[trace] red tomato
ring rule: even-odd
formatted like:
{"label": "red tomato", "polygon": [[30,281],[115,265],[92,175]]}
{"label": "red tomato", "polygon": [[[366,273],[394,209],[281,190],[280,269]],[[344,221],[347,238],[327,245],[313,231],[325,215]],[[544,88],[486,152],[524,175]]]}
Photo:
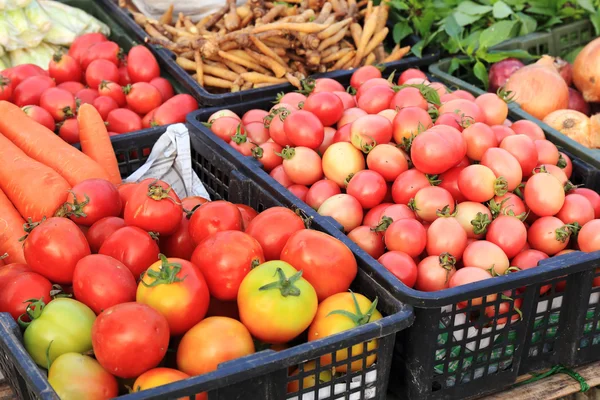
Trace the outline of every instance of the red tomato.
{"label": "red tomato", "polygon": [[392,186],[392,193],[394,202],[401,204],[408,204],[411,199],[415,197],[416,193],[421,189],[432,185],[431,184],[427,176],[423,173],[415,169],[410,169],[398,175]]}
{"label": "red tomato", "polygon": [[499,196],[504,195],[507,191],[507,182],[503,177],[497,178],[493,171],[485,165],[477,164],[473,164],[463,169],[460,174],[458,180],[459,189],[468,200],[480,203],[491,200],[495,196]]}
{"label": "red tomato", "polygon": [[446,114],[440,115],[437,119],[434,125],[435,126],[440,125],[444,125],[452,127],[462,132],[463,131],[463,127],[461,124],[461,119],[455,114],[448,113]]}
{"label": "red tomato", "polygon": [[147,305],[136,303],[124,303],[112,307],[106,310],[97,317],[92,327],[92,340],[95,357],[106,371],[123,379],[135,378],[158,365],[165,355],[169,344],[169,326],[165,317]]}
{"label": "red tomato", "polygon": [[178,94],[163,103],[156,111],[153,122],[154,126],[161,126],[176,123],[181,123],[185,122],[187,114],[188,114],[198,109],[198,103],[193,97],[187,94]]}
{"label": "red tomato", "polygon": [[[7,278],[4,284],[0,283],[2,289],[0,292],[0,312],[7,312],[16,320],[26,312],[29,305],[29,300],[34,299],[40,299],[46,304],[51,301],[50,293],[53,288],[51,282],[43,276],[34,272],[22,272],[12,276],[11,278]],[[0,267],[0,272],[7,268],[11,268],[8,266]]]}
{"label": "red tomato", "polygon": [[207,203],[195,211],[190,219],[189,232],[195,243],[199,244],[209,237],[219,232],[234,230],[240,231],[242,228],[242,221],[241,214],[237,206],[229,202],[220,200]]}
{"label": "red tomato", "polygon": [[245,130],[248,137],[254,144],[259,145],[266,143],[270,139],[270,135],[268,130],[262,122],[253,122],[245,125]]}
{"label": "red tomato", "polygon": [[[264,123],[264,119],[269,115],[269,112],[264,110],[256,109],[251,109],[244,114],[241,120],[243,125],[249,124],[253,122],[257,122]],[[293,93],[289,93],[287,94],[291,94]],[[210,122],[210,117],[209,120]]]}
{"label": "red tomato", "polygon": [[438,180],[441,181],[438,186],[447,190],[452,196],[456,203],[460,203],[468,200],[460,190],[458,183],[459,178],[462,171],[465,167],[454,167],[443,173],[439,175]]}
{"label": "red tomato", "polygon": [[103,120],[107,120],[108,116],[111,111],[116,109],[120,106],[110,97],[106,96],[100,96],[93,100],[92,104],[100,114]]}
{"label": "red tomato", "polygon": [[334,128],[330,127],[325,127],[324,130],[324,139],[320,146],[318,147],[317,152],[320,154],[324,154],[324,153],[330,145],[334,143],[334,138],[337,131]]}
{"label": "red tomato", "polygon": [[119,229],[105,239],[97,253],[113,257],[124,264],[132,273],[137,280],[143,272],[158,259],[159,252],[159,248],[155,240],[145,231],[139,228],[130,226]]}
{"label": "red tomato", "polygon": [[541,217],[554,215],[560,211],[565,201],[565,195],[563,187],[559,180],[550,174],[546,173],[538,173],[529,178],[525,186],[524,195],[525,203],[534,214]]}
{"label": "red tomato", "polygon": [[358,89],[363,83],[371,79],[378,78],[382,78],[382,73],[376,66],[366,65],[355,70],[351,77],[350,84],[354,89]]}
{"label": "red tomato", "polygon": [[484,153],[489,149],[498,146],[498,142],[494,133],[490,127],[484,123],[477,122],[467,127],[463,130],[463,136],[467,145],[467,155],[470,159],[480,161],[482,158]]}
{"label": "red tomato", "polygon": [[12,96],[14,104],[20,107],[31,105],[39,105],[42,94],[49,89],[55,87],[56,85],[53,79],[47,76],[43,76],[34,76],[24,79],[19,85],[15,87]]}
{"label": "red tomato", "polygon": [[456,213],[455,217],[466,232],[468,238],[476,239],[483,238],[489,224],[492,219],[492,214],[485,205],[476,202],[467,201],[456,204]]}
{"label": "red tomato", "polygon": [[390,144],[379,144],[370,151],[366,159],[368,168],[378,173],[388,182],[392,182],[402,173],[408,170],[408,163],[401,150]]}
{"label": "red tomato", "polygon": [[511,129],[517,134],[522,134],[528,136],[532,140],[541,140],[545,139],[545,135],[541,127],[535,123],[531,121],[525,120],[520,120],[515,122],[511,125]]}
{"label": "red tomato", "polygon": [[150,82],[151,80],[160,76],[160,69],[155,57],[150,51],[150,50],[143,45],[134,46],[129,52],[128,55],[127,71],[133,83],[142,82]]}
{"label": "red tomato", "polygon": [[108,81],[117,82],[119,79],[119,72],[117,66],[111,62],[103,59],[99,59],[92,61],[86,70],[85,75],[85,80],[88,86],[91,88],[97,89],[102,81]]}
{"label": "red tomato", "polygon": [[475,103],[479,106],[484,115],[485,123],[488,125],[500,125],[507,119],[508,113],[508,104],[495,93],[486,93],[479,96],[475,99]]}
{"label": "red tomato", "polygon": [[118,68],[119,72],[119,79],[117,83],[122,86],[125,86],[132,83],[131,79],[129,76],[128,70],[126,65],[123,65]]}
{"label": "red tomato", "polygon": [[135,301],[135,297],[137,285],[134,277],[131,272],[123,263],[109,256],[95,254],[84,257],[78,262],[73,275],[73,287],[75,298],[89,307],[98,315],[105,310],[115,305],[123,303]]}
{"label": "red tomato", "polygon": [[578,234],[577,243],[581,251],[586,252],[591,252],[600,250],[600,220],[596,219],[585,224],[581,229]]}
{"label": "red tomato", "polygon": [[414,199],[409,202],[410,208],[414,210],[416,215],[424,221],[431,222],[438,218],[437,211],[453,213],[455,209],[455,205],[454,200],[449,192],[445,189],[435,186],[427,186],[420,189],[415,195]]}
{"label": "red tomato", "polygon": [[20,263],[11,263],[6,265],[0,265],[0,290],[15,277],[24,272],[34,272],[28,265]]}
{"label": "red tomato", "polygon": [[199,206],[208,202],[209,202],[209,200],[199,196],[191,196],[185,198],[181,200],[182,207],[184,212],[189,211],[196,209],[198,205]]}
{"label": "red tomato", "polygon": [[573,169],[573,165],[571,160],[569,156],[562,152],[559,152],[560,157],[558,165],[560,165],[568,179],[570,179],[572,175]]}
{"label": "red tomato", "polygon": [[364,93],[373,87],[378,86],[385,86],[391,88],[393,87],[393,83],[385,79],[381,78],[375,78],[367,81],[363,83],[356,93],[355,98],[357,102],[359,101],[363,94]]}
{"label": "red tomato", "polygon": [[90,254],[90,249],[83,233],[75,223],[65,218],[52,217],[35,226],[25,241],[23,248],[25,259],[32,270],[47,278],[52,282],[62,284],[71,284],[73,277],[73,272],[78,261],[82,258]]}
{"label": "red tomato", "polygon": [[506,137],[501,143],[500,147],[506,150],[514,156],[520,163],[524,177],[528,177],[533,173],[533,169],[538,165],[538,155],[535,143],[530,138],[525,135],[514,135]]}
{"label": "red tomato", "polygon": [[[383,203],[374,207],[368,211],[365,215],[363,219],[363,225],[366,225],[372,228],[376,228],[382,222],[382,218],[387,209],[394,204],[392,203]],[[413,220],[414,218],[414,214],[407,206],[401,205],[397,205],[406,207],[408,210],[405,215],[411,215],[407,213],[410,212],[412,215]],[[394,221],[389,222],[386,227]],[[401,214],[399,212],[395,214]],[[401,219],[401,217],[395,219]]]}
{"label": "red tomato", "polygon": [[287,188],[292,185],[294,184],[294,183],[286,173],[283,167],[283,165],[278,165],[271,171],[270,176],[272,177],[279,183],[284,187]]}
{"label": "red tomato", "polygon": [[351,123],[357,119],[362,116],[367,115],[365,111],[361,109],[356,107],[354,107],[344,110],[343,114],[337,125],[338,129],[339,129],[344,126]]}
{"label": "red tomato", "polygon": [[159,180],[146,184],[139,184],[128,200],[124,209],[124,218],[127,225],[136,226],[150,232],[154,232],[164,235],[169,235],[175,233],[181,222],[181,216],[183,211],[180,199],[168,184]]}
{"label": "red tomato", "polygon": [[403,283],[408,287],[413,288],[417,279],[417,266],[413,258],[407,254],[399,251],[391,251],[382,255],[378,260],[379,262]]}
{"label": "red tomato", "polygon": [[527,229],[521,220],[513,216],[499,215],[489,226],[486,236],[486,240],[497,245],[503,250],[507,257],[511,259],[519,253],[527,243]]}
{"label": "red tomato", "polygon": [[399,85],[403,85],[407,80],[412,79],[419,79],[426,80],[427,76],[421,71],[417,69],[413,68],[409,68],[401,73],[398,79],[398,83]]}
{"label": "red tomato", "polygon": [[302,146],[314,149],[318,148],[323,141],[324,137],[324,127],[320,120],[313,114],[304,110],[300,110],[291,113],[284,121],[283,126],[285,134],[294,146]]}
{"label": "red tomato", "polygon": [[486,118],[485,114],[479,106],[474,102],[468,100],[462,99],[455,99],[457,100],[452,100],[445,103],[439,108],[439,114],[442,115],[446,113],[454,113],[458,115],[463,119],[471,123],[480,122],[485,122]]}
{"label": "red tomato", "polygon": [[352,123],[348,123],[336,131],[333,137],[332,142],[332,143],[345,142],[350,143],[351,141],[351,129]]}
{"label": "red tomato", "polygon": [[323,173],[321,159],[317,152],[309,148],[298,146],[300,147],[291,148],[287,147],[282,150],[283,168],[286,174],[291,180],[293,183],[303,185],[311,185],[319,180],[323,178]]}
{"label": "red tomato", "polygon": [[455,218],[449,217],[444,218],[439,218],[432,222],[427,229],[427,234],[426,249],[428,255],[440,255],[444,253],[448,253],[455,257],[457,260],[461,258],[464,251],[467,246],[467,234],[459,222]]}
{"label": "red tomato", "polygon": [[351,125],[351,143],[358,149],[366,153],[370,152],[373,148],[379,144],[385,144],[390,142],[392,138],[392,125],[388,119],[379,115],[368,115],[357,118]]}
{"label": "red tomato", "polygon": [[115,66],[119,66],[120,60],[120,55],[122,52],[122,50],[117,43],[110,41],[106,41],[97,43],[91,45],[87,50],[80,58],[81,66],[85,71],[93,61],[96,60],[101,59],[109,61],[115,65]]}
{"label": "red tomato", "polygon": [[[455,166],[466,154],[467,146],[462,137],[460,132],[448,126],[440,125],[435,127],[417,135],[412,142],[410,149],[411,159],[416,168],[420,171],[430,174],[439,174],[444,172]],[[402,110],[398,114],[397,118],[401,114]]]}
{"label": "red tomato", "polygon": [[341,99],[344,107],[344,110],[351,108],[356,107],[356,101],[354,97],[354,96],[347,92],[343,91],[334,91],[336,92],[332,92]]}
{"label": "red tomato", "polygon": [[160,91],[154,86],[145,82],[139,82],[132,85],[131,84],[122,89],[125,94],[128,107],[138,114],[145,114],[160,106],[162,103],[162,99]]}
{"label": "red tomato", "polygon": [[369,170],[363,170],[356,173],[350,180],[347,186],[347,194],[348,194],[356,198],[364,209],[369,209],[381,203],[386,195],[387,187],[385,180],[379,173]]}
{"label": "red tomato", "polygon": [[438,256],[431,256],[427,257],[420,262],[417,267],[417,279],[415,285],[415,289],[427,292],[442,290],[449,287],[449,281],[456,272],[454,265],[455,261],[451,255],[447,254],[443,254]]}
{"label": "red tomato", "polygon": [[11,101],[12,99],[13,89],[14,89],[12,84],[10,78],[3,76],[5,75],[0,75],[0,100],[5,101]]}
{"label": "red tomato", "polygon": [[551,142],[547,140],[543,139],[544,140],[535,140],[534,143],[537,150],[538,156],[538,164],[544,164],[557,165],[560,155],[556,146]]}
{"label": "red tomato", "polygon": [[507,185],[507,191],[513,191],[521,184],[523,176],[520,164],[519,162],[512,154],[505,150],[500,148],[489,148],[484,154],[481,160],[481,164],[491,169],[495,176],[505,178]]}
{"label": "red tomato", "polygon": [[77,61],[80,62],[82,57],[93,44],[101,42],[104,42],[108,40],[103,34],[99,33],[87,33],[76,38],[72,44],[69,49],[68,54],[72,57]]}
{"label": "red tomato", "polygon": [[84,104],[93,104],[94,100],[98,97],[99,97],[98,91],[94,89],[86,88],[76,93],[75,97],[78,102],[79,105]]}
{"label": "red tomato", "polygon": [[460,98],[471,101],[475,101],[475,96],[472,94],[464,90],[457,90],[452,93],[459,98]]}
{"label": "red tomato", "polygon": [[269,172],[273,170],[276,167],[282,164],[283,160],[277,153],[281,153],[283,149],[281,146],[274,142],[266,142],[261,145],[253,148],[252,153],[253,157],[257,159],[263,166],[266,171]]}
{"label": "red tomato", "polygon": [[397,92],[392,99],[389,105],[389,109],[398,110],[408,107],[417,107],[422,109],[426,111],[428,110],[428,104],[418,88],[414,87],[405,87]]}
{"label": "red tomato", "polygon": [[64,141],[70,144],[74,144],[80,142],[79,130],[79,126],[78,122],[76,118],[71,118],[59,123],[55,126],[59,127],[58,134]]}
{"label": "red tomato", "polygon": [[116,217],[120,215],[122,210],[121,198],[117,189],[112,183],[103,179],[87,179],[74,186],[67,197],[67,203],[62,210],[69,218],[80,225],[91,226],[96,222],[105,217]]}
{"label": "red tomato", "polygon": [[26,79],[33,76],[48,76],[48,72],[36,65],[32,64],[22,64],[11,68],[6,69],[2,71],[2,75],[10,79],[10,83],[13,89]]}
{"label": "red tomato", "polygon": [[62,121],[67,118],[73,117],[76,109],[76,104],[74,96],[66,90],[55,88],[49,88],[40,96],[40,106],[51,114],[55,121]]}
{"label": "red tomato", "polygon": [[358,245],[363,250],[372,257],[376,259],[382,256],[385,251],[385,247],[381,233],[373,231],[370,226],[363,225],[354,229],[348,233],[348,238]]}
{"label": "red tomato", "polygon": [[305,100],[303,110],[314,114],[319,119],[323,126],[332,126],[342,117],[344,110],[344,105],[341,99],[333,93],[327,92],[321,92],[309,95]]}
{"label": "red tomato", "polygon": [[[347,291],[357,273],[357,264],[353,254],[341,241],[324,233],[312,230],[303,229],[298,231],[291,236],[281,252],[281,260],[291,264],[295,269],[304,271],[302,276],[314,287],[320,302],[333,294]],[[337,279],[328,279],[333,275]]]}
{"label": "red tomato", "polygon": [[22,108],[25,113],[31,118],[35,121],[53,131],[54,131],[55,127],[55,123],[54,119],[50,113],[44,109],[35,105],[30,106],[26,106]]}
{"label": "red tomato", "polygon": [[285,104],[290,105],[295,108],[299,108],[300,103],[304,103],[306,101],[307,97],[304,95],[300,93],[294,92],[290,92],[278,97],[278,104]]}
{"label": "red tomato", "polygon": [[311,207],[317,211],[324,201],[331,197],[336,195],[341,194],[340,187],[333,181],[324,179],[317,182],[310,187],[306,195],[305,202]]}
{"label": "red tomato", "polygon": [[[465,285],[483,280],[492,278],[493,277],[491,273],[482,269],[474,267],[465,267],[460,269],[450,278],[449,285],[450,288]],[[470,300],[471,305],[475,306],[483,304],[483,297],[475,298]],[[497,299],[497,294],[486,296],[486,302],[491,302]],[[466,307],[469,303],[469,301],[458,302],[458,307]]]}
{"label": "red tomato", "polygon": [[118,107],[124,107],[126,104],[126,98],[123,89],[119,84],[105,80],[100,83],[98,87],[98,92],[100,96],[107,96],[113,99],[118,105]]}
{"label": "red tomato", "polygon": [[65,90],[69,92],[70,92],[74,97],[76,93],[85,88],[85,86],[80,82],[68,81],[70,82],[65,82],[57,85],[57,88]]}
{"label": "red tomato", "polygon": [[502,196],[497,196],[490,202],[489,207],[491,212],[494,217],[496,217],[501,214],[513,216],[525,216],[527,211],[524,203],[516,194],[512,193],[507,193]]}
{"label": "red tomato", "polygon": [[392,88],[383,85],[379,85],[370,88],[362,92],[360,98],[357,98],[357,106],[370,114],[376,114],[390,107],[390,104],[396,93]]}
{"label": "red tomato", "polygon": [[312,91],[312,93],[341,91],[344,91],[345,89],[340,83],[333,79],[327,78],[320,78],[315,80],[314,84],[314,88]]}
{"label": "red tomato", "polygon": [[264,253],[264,257],[266,261],[277,260],[280,258],[281,252],[291,235],[300,230],[305,229],[304,221],[295,212],[283,207],[274,207],[264,211],[252,220],[246,229],[246,233],[254,238],[260,245]]}
{"label": "red tomato", "polygon": [[293,195],[299,199],[304,202],[309,189],[308,188],[308,187],[304,185],[303,185],[296,184],[292,185],[287,188]]}
{"label": "red tomato", "polygon": [[465,267],[475,267],[480,268],[489,272],[494,276],[505,274],[510,265],[508,258],[502,249],[494,243],[483,240],[478,240],[468,245],[463,254],[463,263]]}
{"label": "red tomato", "polygon": [[412,257],[417,257],[425,250],[427,238],[426,230],[421,223],[414,219],[399,219],[390,225],[385,232],[384,239],[386,248],[391,251],[400,251],[405,253]]}
{"label": "red tomato", "polygon": [[515,134],[510,127],[503,125],[493,125],[495,126],[491,126],[491,128],[495,135],[498,142],[498,143],[502,143],[502,142],[506,137],[510,136],[514,136]]}
{"label": "red tomato", "polygon": [[111,110],[108,114],[106,122],[108,123],[108,128],[112,131],[119,134],[126,133],[142,129],[142,121],[139,115],[132,111],[128,109],[122,108]]}
{"label": "red tomato", "polygon": [[149,83],[158,89],[161,95],[162,102],[164,102],[171,98],[175,95],[174,90],[170,82],[166,79],[161,77],[153,78]]}
{"label": "red tomato", "polygon": [[593,206],[595,214],[595,218],[600,218],[600,195],[594,191],[590,189],[584,188],[576,188],[569,191],[569,194],[578,194],[583,196],[587,198]]}
{"label": "red tomato", "polygon": [[[540,251],[531,249],[528,249],[521,252],[515,257],[513,259],[511,263],[514,266],[524,270],[532,268],[537,267],[540,261],[549,258],[548,255]],[[550,289],[551,285],[544,285],[540,290],[540,295],[544,293]]]}
{"label": "red tomato", "polygon": [[[139,183],[123,183],[117,187],[118,190],[121,197],[122,204],[124,209],[125,206],[127,202],[133,193],[138,184]],[[155,180],[150,178],[143,181],[141,182],[151,182]]]}
{"label": "red tomato", "polygon": [[528,242],[532,249],[541,251],[551,256],[563,250],[568,246],[570,237],[572,233],[571,229],[567,226],[558,218],[551,216],[543,216],[535,221],[529,228],[528,233]]}
{"label": "red tomato", "polygon": [[566,195],[564,205],[556,215],[563,223],[568,224],[578,223],[579,225],[583,226],[595,218],[594,208],[588,199],[582,195],[573,193]]}
{"label": "red tomato", "polygon": [[342,226],[345,232],[349,232],[360,225],[363,218],[363,210],[359,201],[354,197],[348,194],[340,194],[331,197],[324,201],[317,211],[321,215],[331,217]]}
{"label": "red tomato", "polygon": [[106,217],[99,220],[92,225],[86,233],[86,238],[89,244],[92,253],[97,253],[104,242],[108,237],[118,230],[126,226],[124,219],[117,217]]}
{"label": "red tomato", "polygon": [[239,133],[240,135],[245,134],[245,130],[241,124],[239,119],[231,117],[222,117],[212,122],[210,128],[213,133],[226,142],[230,142],[232,137]]}

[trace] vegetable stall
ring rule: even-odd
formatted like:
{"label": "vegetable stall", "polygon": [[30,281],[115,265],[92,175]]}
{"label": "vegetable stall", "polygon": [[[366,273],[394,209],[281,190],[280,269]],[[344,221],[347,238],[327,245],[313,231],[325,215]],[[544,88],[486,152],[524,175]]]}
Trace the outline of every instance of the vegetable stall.
{"label": "vegetable stall", "polygon": [[193,2],[48,0],[1,1],[4,62],[0,77],[0,372],[18,399],[174,399],[338,399],[470,399],[504,390],[539,370],[561,371],[600,360],[598,317],[600,310],[600,160],[594,151],[596,89],[593,62],[597,45],[592,36],[578,38],[583,46],[563,60],[518,45],[575,24],[597,29],[596,5],[587,2],[565,3],[448,1],[440,3],[361,0],[220,1],[200,6]]}

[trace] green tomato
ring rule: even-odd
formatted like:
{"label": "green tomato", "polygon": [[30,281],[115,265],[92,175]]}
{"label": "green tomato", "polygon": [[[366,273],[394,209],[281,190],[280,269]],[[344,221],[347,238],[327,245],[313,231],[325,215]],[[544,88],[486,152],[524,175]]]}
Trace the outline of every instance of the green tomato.
{"label": "green tomato", "polygon": [[61,400],[98,399],[110,399],[118,396],[118,384],[115,378],[110,374],[93,358],[83,355],[75,353],[65,353],[54,360],[48,372],[48,381]]}
{"label": "green tomato", "polygon": [[31,320],[31,323],[21,323],[27,326],[23,337],[25,348],[37,364],[44,368],[48,368],[56,358],[63,354],[71,352],[78,353],[84,353],[92,350],[92,340],[91,336],[92,326],[96,318],[94,312],[85,304],[69,298],[57,298],[46,305],[41,301],[34,301],[27,307],[27,313]]}

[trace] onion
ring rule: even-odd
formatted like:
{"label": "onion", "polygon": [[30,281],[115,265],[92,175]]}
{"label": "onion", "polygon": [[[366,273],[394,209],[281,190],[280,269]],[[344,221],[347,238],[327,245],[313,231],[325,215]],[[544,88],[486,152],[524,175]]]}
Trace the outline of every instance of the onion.
{"label": "onion", "polygon": [[564,60],[559,57],[554,58],[554,66],[565,81],[567,86],[571,86],[572,82],[572,78],[573,68],[571,64],[565,60]]}
{"label": "onion", "polygon": [[587,147],[591,146],[590,139],[591,125],[590,120],[586,115],[578,111],[572,110],[558,110],[549,114],[544,118],[543,122],[565,135],[583,145]]}
{"label": "onion", "polygon": [[597,38],[585,46],[577,56],[574,63],[573,70],[573,82],[582,94],[586,102],[596,102],[600,101],[600,38]]}
{"label": "onion", "polygon": [[584,99],[581,93],[574,89],[569,87],[569,102],[568,109],[575,110],[581,112],[586,115],[590,116],[590,107],[588,103]]}
{"label": "onion", "polygon": [[504,86],[511,75],[516,71],[525,65],[519,60],[514,58],[508,58],[492,65],[489,71],[488,80],[489,78],[489,85],[488,92],[496,93],[499,88]]}
{"label": "onion", "polygon": [[600,148],[600,114],[595,114],[597,115],[593,115],[590,119],[591,123],[590,134],[590,147],[593,148]]}
{"label": "onion", "polygon": [[554,58],[547,56],[543,56],[537,63],[526,66],[516,71],[508,80],[506,86],[506,90],[513,93],[514,99],[521,107],[525,111],[537,118],[542,119],[555,110],[564,109],[568,108],[568,100],[569,94],[567,85],[554,66]]}

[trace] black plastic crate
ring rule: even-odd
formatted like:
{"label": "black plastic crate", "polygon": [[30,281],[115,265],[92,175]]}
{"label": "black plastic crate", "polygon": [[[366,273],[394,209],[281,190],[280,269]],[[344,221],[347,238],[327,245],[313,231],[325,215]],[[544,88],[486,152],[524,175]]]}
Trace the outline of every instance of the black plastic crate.
{"label": "black plastic crate", "polygon": [[[208,400],[231,400],[245,398],[250,392],[255,399],[273,400],[317,398],[316,394],[318,389],[322,399],[327,398],[377,399],[385,400],[388,384],[396,333],[410,326],[414,319],[412,308],[398,301],[376,280],[364,270],[360,269],[351,288],[372,299],[378,297],[378,308],[385,318],[351,330],[313,342],[300,344],[278,352],[267,350],[222,364],[217,371],[153,389],[119,397],[124,400],[194,398],[197,393],[208,392]],[[314,214],[292,196],[285,199],[276,197],[249,179],[231,163],[198,140],[192,139],[192,161],[194,169],[206,186],[213,200],[226,199],[232,202],[249,205],[259,210],[276,206],[284,206],[304,212],[310,217]],[[9,314],[0,313],[0,371],[6,378],[19,399],[59,400],[50,386],[43,371],[36,366],[21,344],[21,332]],[[376,364],[362,370],[334,378],[329,382],[319,383],[312,388],[301,388],[298,392],[287,394],[287,383],[318,375],[329,369],[319,365],[319,357],[347,347],[350,356],[344,361],[333,361],[332,365],[348,365],[352,362],[377,354]],[[164,127],[156,128],[145,134],[130,135],[116,138],[113,143],[122,175],[127,176],[145,162],[148,152],[164,131]],[[364,350],[362,355],[352,355],[352,346],[362,345]],[[378,348],[368,351],[366,345],[373,339],[378,339]],[[316,219],[311,225],[311,229],[327,231]],[[316,367],[312,370],[304,370],[306,363],[316,359]],[[335,396],[323,397],[322,393],[335,390]],[[302,370],[296,375],[291,375],[296,366]],[[357,379],[368,384],[356,383]]]}
{"label": "black plastic crate", "polygon": [[[149,45],[167,66],[167,71],[178,79],[189,93],[196,97],[202,106],[212,106],[237,104],[254,100],[275,97],[278,93],[296,90],[291,84],[279,84],[257,89],[253,89],[232,93],[214,94],[199,86],[192,76],[176,63],[174,53],[157,45]],[[394,70],[402,70],[410,68],[424,68],[440,60],[440,49],[425,48],[421,58],[411,55],[407,55],[398,61],[383,64],[386,68],[384,72],[388,74]],[[141,27],[137,25],[128,11],[117,6],[114,0],[99,0],[110,11],[112,16],[122,25],[134,32],[139,40],[143,42],[147,34]],[[353,70],[339,70],[331,72],[312,75],[315,79],[325,77],[339,80],[349,80]],[[412,35],[401,42],[403,46],[416,44],[419,40],[418,36]],[[394,47],[391,28],[386,40],[387,46]]]}
{"label": "black plastic crate", "polygon": [[[381,283],[399,299],[415,308],[416,322],[412,327],[398,335],[390,384],[394,392],[403,398],[418,399],[463,399],[501,390],[515,383],[518,375],[560,363],[573,366],[600,359],[600,307],[597,303],[600,289],[592,289],[592,276],[596,268],[600,267],[600,251],[592,254],[573,253],[543,261],[537,268],[439,292],[427,293],[407,288],[397,280],[392,286],[387,286],[391,278],[379,263],[347,238],[341,231],[341,227],[332,218],[317,216],[324,226],[329,221],[331,234],[340,238],[360,257],[362,268],[386,279]],[[244,157],[202,124],[218,107],[196,111],[188,116],[188,126],[192,127],[193,138],[205,142],[204,146],[222,154],[237,168],[241,169],[273,194],[282,197],[290,197],[290,192],[268,175],[252,157]],[[507,296],[521,303],[523,319],[512,321],[518,314],[511,305],[499,318],[510,317],[505,324],[490,324],[495,319],[486,317],[485,311],[499,310],[501,296],[482,305],[474,304],[469,299],[506,292]],[[577,158],[573,158],[574,169],[572,180],[599,190],[598,170]],[[269,109],[273,104],[269,99],[227,107],[239,115],[253,108]],[[550,285],[550,290],[542,296],[539,288]],[[558,292],[557,285],[567,285],[564,292]],[[467,308],[461,309],[456,306],[460,302],[466,302]],[[587,305],[591,296],[595,303]]]}

